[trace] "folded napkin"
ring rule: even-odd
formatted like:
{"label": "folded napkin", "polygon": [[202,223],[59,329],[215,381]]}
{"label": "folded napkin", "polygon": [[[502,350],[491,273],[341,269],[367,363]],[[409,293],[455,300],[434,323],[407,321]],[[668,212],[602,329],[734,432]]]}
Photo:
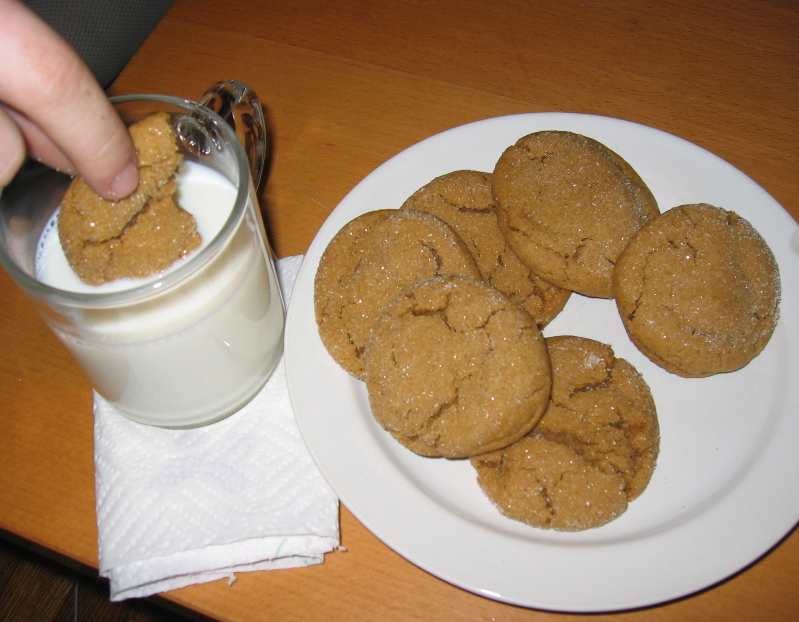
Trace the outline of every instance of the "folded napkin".
{"label": "folded napkin", "polygon": [[[304,566],[324,562],[324,554],[339,546],[338,500],[315,466],[297,428],[289,400],[283,359],[264,388],[243,410],[218,423],[190,430],[167,430],[135,423],[118,414],[100,395],[94,395],[96,490],[100,574],[110,580],[111,601],[139,597],[227,577],[232,581],[236,572]],[[277,261],[278,276],[287,302],[303,256],[294,256]]]}

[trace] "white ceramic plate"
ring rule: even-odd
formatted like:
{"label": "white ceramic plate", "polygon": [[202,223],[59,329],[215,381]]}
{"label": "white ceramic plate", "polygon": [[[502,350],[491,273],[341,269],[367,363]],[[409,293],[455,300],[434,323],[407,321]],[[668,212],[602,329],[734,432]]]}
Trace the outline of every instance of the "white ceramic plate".
{"label": "white ceramic plate", "polygon": [[[646,606],[678,598],[717,583],[759,558],[788,533],[799,519],[799,367],[795,358],[799,355],[799,238],[796,223],[768,193],[737,169],[702,148],[655,129],[615,119],[564,113],[540,113],[494,118],[455,128],[420,142],[380,166],[349,193],[321,227],[304,260],[291,298],[286,331],[286,361],[290,393],[298,424],[318,466],[348,509],[377,537],[408,560],[444,580],[481,595],[522,606],[563,611],[608,611]],[[527,133],[547,129],[571,130],[597,139],[621,155],[637,170],[658,199],[662,211],[680,204],[705,202],[731,209],[748,219],[768,241],[780,265],[783,290],[781,320],[766,350],[742,371],[701,379],[685,379],[666,373],[642,356],[627,338],[612,302],[573,295],[563,313],[544,330],[545,335],[574,334],[603,341],[638,368],[651,387],[658,411],[662,437],[658,464],[648,488],[619,519],[603,527],[579,533],[561,533],[535,529],[502,517],[479,489],[469,462],[420,458],[398,444],[372,420],[364,384],[352,378],[329,357],[318,336],[313,313],[313,282],[320,256],[333,235],[352,218],[369,210],[398,207],[412,192],[440,174],[463,168],[491,171],[502,150]]]}

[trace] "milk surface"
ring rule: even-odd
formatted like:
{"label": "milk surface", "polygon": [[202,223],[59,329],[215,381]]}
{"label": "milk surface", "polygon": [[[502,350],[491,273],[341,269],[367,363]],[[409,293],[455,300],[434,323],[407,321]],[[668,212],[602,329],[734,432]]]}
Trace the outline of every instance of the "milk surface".
{"label": "milk surface", "polygon": [[[222,228],[233,206],[236,196],[236,189],[228,180],[215,171],[191,161],[184,161],[176,177],[178,204],[193,215],[204,247]],[[140,279],[119,279],[97,286],[84,283],[69,265],[58,238],[57,223],[58,212],[56,212],[45,227],[39,242],[36,260],[36,275],[39,281],[63,290],[78,292],[99,292],[124,290],[157,280],[163,273]],[[174,263],[166,272],[173,270],[189,257]]]}
{"label": "milk surface", "polygon": [[[66,321],[49,320],[53,329],[93,382],[97,391],[125,415],[139,422],[168,427],[188,427],[210,422],[237,410],[259,391],[281,355],[284,312],[276,277],[255,210],[249,209],[224,247],[200,269],[179,284],[142,301],[104,309],[78,307],[65,309]],[[178,203],[194,216],[204,245],[180,263],[188,260],[214,238],[229,216],[237,194],[235,187],[217,172],[189,161],[182,166],[178,178]],[[39,280],[59,288],[79,292],[110,292],[158,280],[160,275],[143,279],[124,279],[94,287],[83,283],[71,269],[59,244],[55,218],[45,229],[39,244],[36,269]]]}

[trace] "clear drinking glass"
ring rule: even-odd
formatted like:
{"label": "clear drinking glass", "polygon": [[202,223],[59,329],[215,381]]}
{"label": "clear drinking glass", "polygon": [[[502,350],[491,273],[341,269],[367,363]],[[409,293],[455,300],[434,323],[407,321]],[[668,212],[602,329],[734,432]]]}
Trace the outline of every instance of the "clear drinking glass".
{"label": "clear drinking glass", "polygon": [[0,194],[0,262],[33,302],[34,306],[81,367],[97,391],[122,414],[135,421],[156,426],[180,428],[209,424],[236,412],[262,388],[282,355],[284,308],[255,192],[267,152],[267,133],[260,104],[254,92],[241,82],[228,81],[215,84],[198,103],[173,97],[146,95],[117,97],[111,100],[125,123],[129,125],[155,112],[168,112],[176,130],[185,160],[217,172],[231,186],[232,208],[219,233],[181,263],[156,277],[118,291],[70,291],[41,281],[37,274],[37,257],[41,257],[41,241],[71,179],[31,161]]}

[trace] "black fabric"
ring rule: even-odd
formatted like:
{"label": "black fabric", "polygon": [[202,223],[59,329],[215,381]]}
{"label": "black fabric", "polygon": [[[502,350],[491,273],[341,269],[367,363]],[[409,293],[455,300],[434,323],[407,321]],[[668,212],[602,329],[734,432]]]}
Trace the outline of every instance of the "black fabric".
{"label": "black fabric", "polygon": [[87,64],[103,87],[107,88],[119,74],[175,0],[23,0],[26,4],[70,43]]}

